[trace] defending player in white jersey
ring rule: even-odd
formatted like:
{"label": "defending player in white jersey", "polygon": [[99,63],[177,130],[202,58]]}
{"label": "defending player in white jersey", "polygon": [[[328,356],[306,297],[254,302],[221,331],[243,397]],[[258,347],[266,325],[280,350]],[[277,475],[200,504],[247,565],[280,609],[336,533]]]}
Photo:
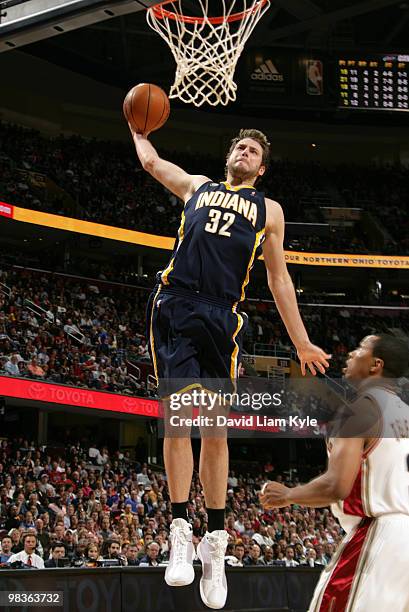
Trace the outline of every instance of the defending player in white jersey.
{"label": "defending player in white jersey", "polygon": [[[347,533],[331,562],[323,571],[308,612],[409,612],[408,574],[409,570],[409,406],[402,401],[395,391],[394,381],[405,374],[409,363],[409,347],[404,341],[388,335],[372,335],[363,339],[357,349],[350,353],[344,373],[347,379],[358,387],[358,397],[352,406],[352,420],[356,419],[356,409],[360,410],[358,426],[366,433],[359,437],[336,437],[330,441],[328,468],[324,474],[307,484],[290,489],[277,482],[269,482],[263,490],[259,498],[266,509],[286,506],[294,503],[315,507],[320,507],[332,504],[332,509]],[[348,429],[351,436],[357,434]]]}

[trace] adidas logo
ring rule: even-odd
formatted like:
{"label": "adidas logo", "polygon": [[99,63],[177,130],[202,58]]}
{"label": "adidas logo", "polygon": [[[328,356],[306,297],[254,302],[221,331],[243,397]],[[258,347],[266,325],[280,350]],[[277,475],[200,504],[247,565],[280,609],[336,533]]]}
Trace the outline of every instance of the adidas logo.
{"label": "adidas logo", "polygon": [[284,76],[277,69],[273,63],[270,59],[268,59],[255,69],[251,75],[251,79],[254,80],[284,82]]}

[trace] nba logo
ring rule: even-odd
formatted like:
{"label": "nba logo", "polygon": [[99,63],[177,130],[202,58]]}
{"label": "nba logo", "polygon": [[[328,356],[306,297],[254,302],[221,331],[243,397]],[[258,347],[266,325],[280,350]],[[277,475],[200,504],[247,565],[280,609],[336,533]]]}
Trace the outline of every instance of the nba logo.
{"label": "nba logo", "polygon": [[306,91],[308,95],[323,95],[323,66],[321,60],[308,60],[306,64]]}

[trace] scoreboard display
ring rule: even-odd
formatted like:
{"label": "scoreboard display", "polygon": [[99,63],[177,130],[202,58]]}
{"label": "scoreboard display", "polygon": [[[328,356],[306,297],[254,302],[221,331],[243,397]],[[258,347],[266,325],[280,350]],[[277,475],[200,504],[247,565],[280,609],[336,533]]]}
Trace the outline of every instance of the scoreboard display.
{"label": "scoreboard display", "polygon": [[338,74],[339,108],[354,108],[372,110],[409,111],[409,55],[384,55],[362,59],[354,59],[342,58],[338,60]]}

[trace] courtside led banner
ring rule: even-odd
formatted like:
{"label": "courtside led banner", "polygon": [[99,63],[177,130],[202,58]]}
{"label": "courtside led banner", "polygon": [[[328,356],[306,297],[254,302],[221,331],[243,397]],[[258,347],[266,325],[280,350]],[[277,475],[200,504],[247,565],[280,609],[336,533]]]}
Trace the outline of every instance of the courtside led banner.
{"label": "courtside led banner", "polygon": [[[109,239],[165,250],[173,250],[175,239],[171,237],[160,236],[116,227],[33,210],[13,206],[4,202],[0,202],[0,216],[12,218],[13,220],[47,227]],[[362,255],[285,251],[286,264],[360,268],[382,268],[409,269],[409,256]]]}
{"label": "courtside led banner", "polygon": [[409,269],[409,257],[403,256],[372,255],[321,253],[286,251],[285,256],[287,264],[309,265],[322,266],[349,267],[382,268]]}
{"label": "courtside led banner", "polygon": [[159,413],[158,401],[149,399],[125,396],[119,394],[93,391],[86,389],[53,384],[37,381],[0,376],[0,395],[4,396],[67,406],[72,406],[131,414],[157,418]]}

